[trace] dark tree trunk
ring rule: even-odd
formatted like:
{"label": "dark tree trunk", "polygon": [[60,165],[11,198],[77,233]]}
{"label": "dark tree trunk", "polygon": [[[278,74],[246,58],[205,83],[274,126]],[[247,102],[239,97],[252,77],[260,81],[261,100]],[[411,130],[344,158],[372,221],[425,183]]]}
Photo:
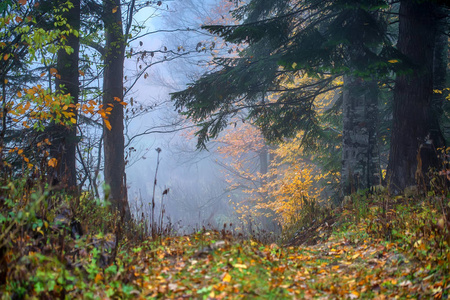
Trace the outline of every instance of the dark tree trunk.
{"label": "dark tree trunk", "polygon": [[435,46],[437,21],[435,4],[430,1],[420,1],[402,0],[400,4],[399,19],[399,37],[397,47],[413,64],[411,72],[398,74],[395,82],[394,97],[393,123],[388,170],[388,179],[390,190],[395,193],[403,191],[405,187],[417,184],[423,186],[427,181],[426,174],[430,167],[438,167],[439,163],[436,148],[443,146],[444,142],[437,118],[432,108],[433,82],[433,58]]}
{"label": "dark tree trunk", "polygon": [[378,158],[377,153],[377,136],[378,114],[378,87],[376,82],[372,80],[367,80],[349,75],[344,77],[343,106],[343,133],[342,156],[342,189],[344,196],[361,189],[366,189],[381,183],[377,165]]}
{"label": "dark tree trunk", "polygon": [[104,0],[104,20],[106,36],[105,55],[105,63],[103,87],[103,104],[104,108],[113,107],[108,119],[112,129],[110,130],[104,126],[104,172],[105,182],[110,188],[109,200],[112,204],[126,219],[130,219],[130,213],[127,198],[127,192],[125,174],[124,145],[124,127],[123,123],[124,119],[124,112],[123,107],[119,102],[123,101],[123,70],[124,64],[125,38],[123,33],[120,0]]}
{"label": "dark tree trunk", "polygon": [[441,31],[438,30],[436,37],[434,53],[433,62],[433,90],[443,91],[434,93],[433,92],[432,105],[432,109],[434,114],[440,119],[443,113],[443,105],[445,100],[445,96],[444,89],[447,88],[447,65],[448,61],[447,57],[448,47],[448,37],[445,33],[445,24],[444,20],[446,20],[444,11],[440,11],[442,21],[440,25],[438,22],[438,29],[441,29]]}
{"label": "dark tree trunk", "polygon": [[[76,125],[69,127],[59,124],[54,124],[50,129],[52,141],[51,155],[59,160],[58,165],[55,169],[52,180],[56,181],[63,184],[71,190],[75,190],[77,184],[76,175],[76,146],[78,142]],[[57,54],[57,76],[55,81],[56,89],[56,93],[64,95],[69,94],[72,98],[72,103],[77,105],[79,96],[79,70],[78,66],[79,58],[79,38],[73,34],[68,34],[65,45],[73,48],[73,53],[67,53],[65,49],[60,49]],[[74,7],[63,13],[62,17],[67,19],[67,22],[72,29],[79,31],[80,27],[80,0],[70,0]],[[74,107],[68,109],[75,114],[75,120],[77,120],[77,111]],[[66,1],[59,1],[59,5],[64,5]]]}

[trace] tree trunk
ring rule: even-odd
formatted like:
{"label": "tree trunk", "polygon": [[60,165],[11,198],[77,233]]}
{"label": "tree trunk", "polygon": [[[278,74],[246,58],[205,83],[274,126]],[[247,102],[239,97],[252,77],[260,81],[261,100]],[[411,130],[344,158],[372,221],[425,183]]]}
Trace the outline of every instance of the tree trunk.
{"label": "tree trunk", "polygon": [[269,167],[269,154],[268,147],[269,146],[265,145],[260,149],[259,155],[260,167],[261,182],[262,186],[267,180],[265,177],[268,171]]}
{"label": "tree trunk", "polygon": [[[52,180],[61,183],[71,190],[75,190],[77,184],[76,175],[76,147],[78,142],[76,125],[69,127],[59,124],[54,124],[50,129],[52,140],[51,155],[58,159],[58,166],[55,168]],[[79,38],[73,34],[68,34],[65,45],[73,48],[73,53],[69,54],[64,49],[60,49],[57,54],[57,74],[55,82],[56,88],[56,94],[69,95],[72,97],[72,103],[77,105],[79,96],[79,70],[78,66],[79,60]],[[80,0],[71,0],[73,7],[63,13],[62,17],[66,19],[68,24],[73,29],[79,31],[80,27]],[[69,111],[75,113],[74,119],[77,120],[77,110],[69,107]],[[65,6],[66,1],[59,1],[58,5]]]}
{"label": "tree trunk", "polygon": [[445,11],[440,11],[441,16],[440,19],[442,19],[441,24],[438,24],[438,28],[439,28],[441,32],[436,35],[435,47],[434,51],[433,64],[433,90],[437,90],[442,92],[433,93],[432,102],[432,107],[433,113],[438,117],[436,118],[441,119],[443,112],[443,106],[445,99],[445,94],[443,90],[447,87],[447,65],[448,61],[447,57],[448,49],[448,37],[445,33]]}
{"label": "tree trunk", "polygon": [[104,0],[103,4],[104,8],[104,21],[106,37],[105,53],[105,63],[103,87],[103,108],[111,107],[113,108],[108,118],[111,128],[110,130],[104,126],[104,172],[105,182],[110,188],[109,200],[112,204],[122,215],[127,221],[130,217],[130,213],[127,198],[127,192],[125,174],[124,147],[124,124],[123,126],[124,114],[123,106],[119,102],[123,102],[123,77],[125,42],[125,37],[123,33],[120,0]]}
{"label": "tree trunk", "polygon": [[444,142],[437,118],[432,109],[433,81],[433,58],[435,46],[437,21],[435,4],[430,1],[420,1],[402,0],[400,4],[399,19],[399,37],[397,47],[412,63],[412,70],[408,73],[398,74],[395,82],[394,97],[393,123],[388,170],[388,179],[390,190],[394,193],[402,192],[406,187],[417,184],[424,186],[427,181],[426,174],[430,167],[438,167],[439,163],[436,149],[443,146]]}
{"label": "tree trunk", "polygon": [[378,87],[376,82],[371,80],[366,81],[363,79],[349,75],[344,77],[343,106],[343,131],[342,154],[342,190],[344,195],[348,195],[360,189],[366,189],[372,186],[380,183],[380,176],[377,165],[377,135],[378,113]]}

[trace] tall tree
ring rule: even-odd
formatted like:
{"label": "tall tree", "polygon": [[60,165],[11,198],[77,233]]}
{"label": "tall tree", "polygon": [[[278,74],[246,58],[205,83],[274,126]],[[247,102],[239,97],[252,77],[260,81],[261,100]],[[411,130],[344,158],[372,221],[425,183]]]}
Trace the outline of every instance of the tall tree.
{"label": "tall tree", "polygon": [[[342,109],[343,119],[342,164],[342,179],[341,183],[343,195],[347,195],[360,189],[366,189],[380,183],[380,175],[377,157],[378,102],[378,87],[376,77],[371,74],[366,76],[362,71],[365,67],[370,68],[371,60],[370,53],[376,53],[376,49],[383,41],[383,36],[386,31],[385,21],[379,17],[377,9],[364,9],[355,5],[353,9],[349,9],[340,17],[346,19],[341,21],[342,26],[346,31],[354,33],[346,37],[348,41],[346,48],[348,62],[347,66],[352,71],[344,76],[343,99]],[[364,51],[367,47],[372,51]]]}
{"label": "tall tree", "polygon": [[411,71],[406,73],[398,74],[395,82],[394,97],[393,123],[388,170],[388,178],[392,192],[398,192],[409,186],[417,184],[423,185],[426,181],[426,174],[430,167],[435,168],[439,166],[437,148],[444,146],[444,141],[436,115],[432,108],[433,82],[433,59],[437,30],[437,5],[432,1],[414,1],[400,0],[398,50],[402,53],[411,65]]}
{"label": "tall tree", "polygon": [[366,189],[371,187],[380,183],[379,168],[377,158],[377,136],[378,114],[378,89],[377,82],[353,76],[344,76],[343,105],[343,130],[342,153],[342,181],[341,183],[344,195],[350,194],[360,189]]}
{"label": "tall tree", "polygon": [[[67,37],[61,41],[71,49],[59,48],[57,55],[57,75],[55,80],[56,92],[63,95],[69,95],[72,99],[71,104],[73,104],[68,110],[74,114],[73,120],[77,121],[77,110],[75,106],[78,102],[80,88],[79,85],[79,70],[78,66],[80,41],[79,34],[81,20],[80,9],[80,0],[72,0],[68,2],[64,0],[60,0],[56,3],[62,12],[61,16],[62,18],[58,23],[60,28],[67,29],[69,33]],[[54,175],[59,182],[64,182],[71,190],[75,189],[77,184],[76,175],[76,157],[77,135],[77,129],[76,125],[66,126],[59,124],[54,124],[50,130],[52,140],[51,155],[60,159]]]}
{"label": "tall tree", "polygon": [[125,171],[124,148],[124,112],[122,103],[124,86],[123,81],[123,73],[125,54],[126,38],[123,31],[122,21],[121,6],[120,0],[103,0],[103,20],[105,28],[106,41],[104,62],[105,64],[103,86],[103,104],[106,109],[111,108],[108,118],[109,123],[105,122],[104,137],[104,154],[105,164],[104,171],[105,183],[109,185],[110,189],[109,200],[112,202],[113,206],[123,213],[126,219],[130,218],[130,213],[127,198],[127,193]]}

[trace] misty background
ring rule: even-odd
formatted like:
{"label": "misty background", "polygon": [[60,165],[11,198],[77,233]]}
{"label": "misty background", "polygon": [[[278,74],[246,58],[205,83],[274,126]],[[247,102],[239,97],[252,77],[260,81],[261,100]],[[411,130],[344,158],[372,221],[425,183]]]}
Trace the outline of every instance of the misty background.
{"label": "misty background", "polygon": [[[196,79],[210,67],[208,63],[214,54],[221,52],[231,53],[232,45],[225,45],[214,36],[199,28],[204,24],[227,24],[231,19],[228,12],[233,8],[233,2],[217,0],[206,0],[194,1],[167,1],[157,9],[144,9],[135,17],[145,25],[146,35],[132,42],[130,47],[140,51],[172,50],[181,55],[158,60],[154,59],[149,61],[128,59],[125,64],[125,79],[129,85],[133,84],[132,92],[126,96],[125,101],[137,103],[140,112],[126,122],[126,146],[128,199],[132,212],[137,219],[143,218],[149,220],[152,198],[155,197],[157,221],[162,217],[165,226],[173,226],[178,233],[186,233],[198,230],[203,227],[221,229],[224,224],[236,223],[230,201],[239,201],[239,193],[228,190],[224,169],[217,163],[223,160],[215,150],[217,145],[212,141],[206,150],[200,151],[196,149],[195,127],[184,120],[175,109],[170,99],[170,93],[182,89],[189,83]],[[146,67],[146,75],[140,77],[136,82],[133,78]],[[161,149],[158,162],[157,148]],[[157,180],[154,188],[155,176]]]}

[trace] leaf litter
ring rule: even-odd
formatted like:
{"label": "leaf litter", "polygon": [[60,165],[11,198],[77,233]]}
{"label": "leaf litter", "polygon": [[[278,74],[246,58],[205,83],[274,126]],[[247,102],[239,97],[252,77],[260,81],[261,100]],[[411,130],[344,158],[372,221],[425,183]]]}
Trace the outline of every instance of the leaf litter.
{"label": "leaf litter", "polygon": [[[448,299],[450,287],[448,228],[439,226],[439,211],[430,206],[423,204],[420,212],[416,207],[396,207],[396,214],[389,215],[389,221],[377,208],[371,209],[358,223],[348,219],[354,213],[349,210],[340,210],[333,220],[327,219],[319,225],[311,226],[306,239],[297,238],[297,244],[292,241],[281,246],[274,244],[266,245],[254,240],[237,238],[223,231],[203,231],[192,235],[173,237],[162,237],[156,240],[131,241],[125,237],[120,244],[115,261],[102,260],[103,251],[94,247],[100,238],[91,238],[90,247],[79,251],[72,258],[71,268],[35,247],[13,267],[9,269],[5,284],[0,285],[0,292],[6,297],[13,295],[12,287],[26,287],[27,298],[50,298],[55,297],[87,299],[283,299],[430,299]],[[391,225],[389,232],[383,224],[387,222]],[[5,257],[14,259],[13,253],[7,253]],[[83,242],[77,241],[74,247]],[[104,239],[113,240],[106,235]]]}

